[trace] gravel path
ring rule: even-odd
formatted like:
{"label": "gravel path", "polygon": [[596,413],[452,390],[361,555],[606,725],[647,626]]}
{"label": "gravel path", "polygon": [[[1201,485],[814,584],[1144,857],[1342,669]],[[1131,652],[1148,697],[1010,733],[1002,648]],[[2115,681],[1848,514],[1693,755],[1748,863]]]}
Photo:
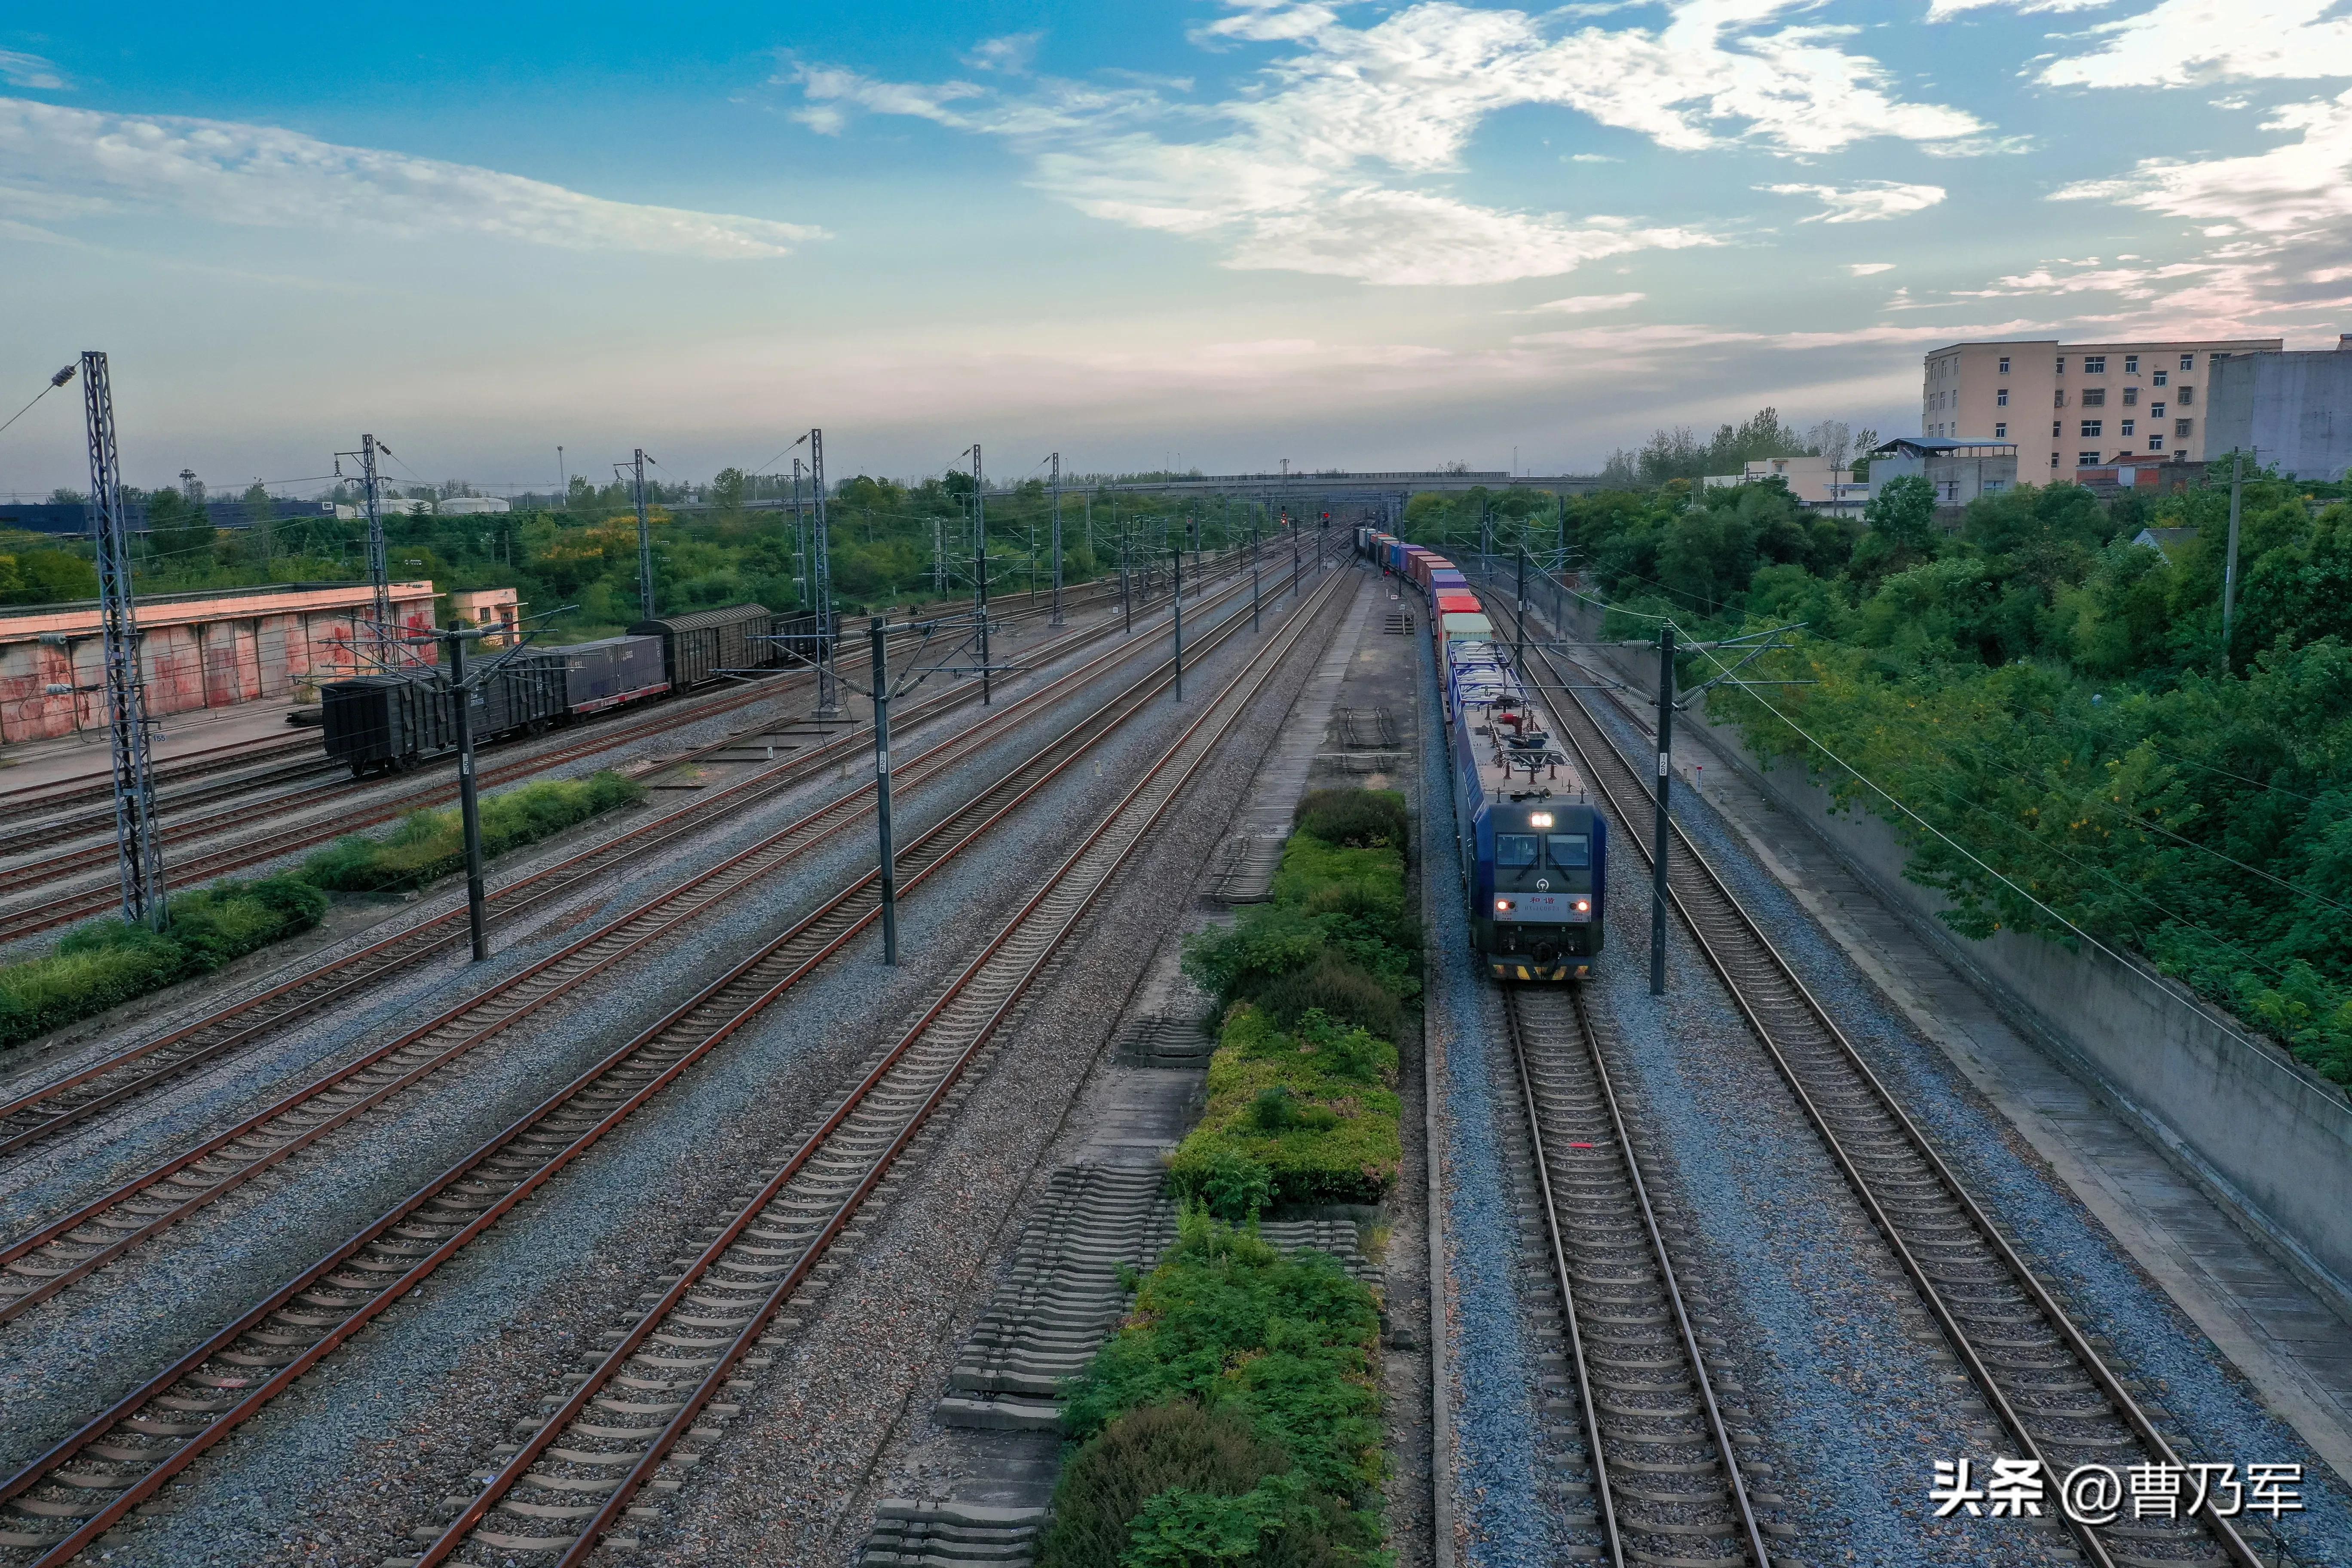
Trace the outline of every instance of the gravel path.
{"label": "gravel path", "polygon": [[[1071,823],[1098,816],[1192,710],[1165,704],[1106,746],[1102,773],[1081,767],[901,908],[906,966],[884,973],[864,942],[745,1030],[533,1202],[525,1223],[509,1221],[228,1443],[173,1493],[168,1511],[117,1531],[110,1544],[116,1563],[377,1562],[530,1405],[590,1336],[735,1195],[747,1173],[776,1157],[882,1034],[937,989],[974,935],[1007,912],[1067,842]],[[760,1512],[791,1520],[806,1547],[841,1528],[840,1500],[895,1410],[919,1356],[873,1349],[942,1343],[945,1309],[975,1285],[979,1253],[1026,1166],[1096,1046],[1102,1007],[1075,985],[1085,962],[1134,963],[1137,921],[1166,919],[1167,906],[1140,899],[1110,905],[1074,952],[1052,1016],[1036,1009],[927,1166],[943,1174],[894,1205],[818,1310],[836,1338],[795,1341],[687,1495],[710,1498],[711,1521],[688,1532],[736,1544],[681,1547],[678,1561],[751,1561],[751,1541],[772,1539]],[[526,1094],[551,1074],[550,1049],[569,1028],[603,1043],[610,997],[544,1025],[441,1100],[478,1106],[499,1093]],[[1173,867],[1197,864],[1223,819],[1201,805],[1211,789],[1164,826],[1139,886],[1174,886]],[[749,911],[709,921],[698,944],[720,960],[761,934]],[[455,1134],[412,1130],[386,1117],[367,1153],[390,1162],[413,1136],[446,1148]],[[743,1436],[770,1425],[791,1463]],[[1242,748],[1229,748],[1202,783],[1228,778]],[[797,1548],[778,1544],[773,1561],[804,1561]]]}

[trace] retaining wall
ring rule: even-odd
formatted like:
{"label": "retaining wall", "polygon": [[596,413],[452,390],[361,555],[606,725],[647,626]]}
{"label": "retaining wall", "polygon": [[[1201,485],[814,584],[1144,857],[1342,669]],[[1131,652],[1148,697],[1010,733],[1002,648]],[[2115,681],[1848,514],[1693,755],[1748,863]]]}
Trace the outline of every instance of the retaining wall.
{"label": "retaining wall", "polygon": [[[1737,726],[1707,717],[1703,697],[1677,720],[1704,723],[1714,745],[1787,812],[1805,824],[1893,909],[1996,999],[2019,1025],[2155,1143],[2176,1164],[2260,1237],[2340,1312],[2352,1313],[2352,1106],[2343,1090],[2136,960],[2005,931],[1980,942],[1961,937],[1937,917],[1950,905],[1939,892],[1903,879],[1908,852],[1891,824],[1861,807],[1833,814],[1830,791],[1790,762],[1765,769],[1750,753]],[[1597,651],[1620,675],[1655,701],[1655,658],[1610,647]],[[1597,638],[1598,613],[1571,610],[1569,636]]]}

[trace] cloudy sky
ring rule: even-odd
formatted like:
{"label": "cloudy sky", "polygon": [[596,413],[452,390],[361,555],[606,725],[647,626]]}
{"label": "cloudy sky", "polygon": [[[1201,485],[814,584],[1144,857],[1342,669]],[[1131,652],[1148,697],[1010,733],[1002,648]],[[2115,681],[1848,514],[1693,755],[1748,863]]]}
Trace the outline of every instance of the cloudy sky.
{"label": "cloudy sky", "polygon": [[[395,476],[545,484],[557,460],[593,474],[642,443],[677,478],[761,464],[802,428],[822,423],[835,471],[935,472],[977,438],[1008,476],[1055,447],[1073,468],[1433,466],[1581,470],[1663,422],[1710,425],[1773,401],[1787,416],[1915,429],[1920,351],[1960,336],[2271,333],[2318,347],[2352,324],[2352,22],[2344,0],[1662,0],[1555,6],[1160,0],[1066,7],[877,2],[865,5],[46,7],[46,31],[0,29],[0,418],[84,347],[110,352],[127,479],[152,485],[190,466],[215,486],[307,478],[370,429],[401,454]],[[84,482],[77,398],[57,395],[0,437],[0,495]]]}

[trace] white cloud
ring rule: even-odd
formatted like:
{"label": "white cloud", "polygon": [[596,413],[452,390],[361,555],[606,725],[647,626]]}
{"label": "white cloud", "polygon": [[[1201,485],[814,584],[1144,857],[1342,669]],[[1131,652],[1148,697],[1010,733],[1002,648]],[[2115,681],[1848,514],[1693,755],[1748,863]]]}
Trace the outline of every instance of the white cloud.
{"label": "white cloud", "polygon": [[1594,153],[1579,153],[1570,155],[1568,161],[1575,163],[1594,164],[1620,163],[1623,160],[1612,156]]}
{"label": "white cloud", "polygon": [[[2104,38],[2098,48],[2053,58],[2041,69],[2041,79],[2051,84],[2097,87],[2181,86],[2208,81],[2315,79],[2352,75],[2352,18],[2339,0],[2161,0],[2150,9],[2133,16],[2094,26],[2087,36]],[[2072,11],[2110,3],[2102,0],[1933,0],[1928,19],[1941,20],[1968,9],[2002,4],[2022,12]]]}
{"label": "white cloud", "polygon": [[0,48],[0,84],[23,89],[40,90],[64,90],[69,84],[52,62],[38,55]]}
{"label": "white cloud", "polygon": [[794,65],[777,79],[802,90],[803,123],[837,133],[854,110],[908,116],[1011,142],[1030,156],[1037,186],[1097,217],[1222,244],[1230,267],[1300,269],[1380,283],[1483,283],[1559,273],[1603,256],[1715,242],[1699,230],[1474,205],[1444,190],[1486,117],[1518,105],[1560,106],[1680,150],[1748,142],[1790,153],[1826,153],[1876,135],[1944,143],[1986,129],[1960,110],[1900,102],[1878,62],[1843,49],[1844,29],[1779,23],[1805,0],[1675,0],[1664,26],[1562,29],[1559,17],[1422,0],[1357,28],[1319,0],[1226,0],[1233,13],[1194,31],[1202,47],[1276,46],[1279,53],[1244,90],[1221,102],[1199,104],[1150,82],[1103,88],[1051,79],[1019,96],[971,83],[896,84],[835,68]]}
{"label": "white cloud", "polygon": [[722,258],[775,257],[823,231],[764,219],[612,201],[498,171],[378,150],[341,146],[280,128],[185,118],[103,113],[0,97],[0,212],[52,219],[131,210],[169,210],[215,221],[270,227],[355,230],[405,237],[467,233],[578,249],[614,249]]}
{"label": "white cloud", "polygon": [[1773,194],[1812,196],[1823,204],[1823,210],[1800,221],[1840,224],[1889,219],[1924,210],[1943,201],[1948,194],[1942,186],[1869,180],[1851,187],[1800,184],[1780,184],[1754,187]]}
{"label": "white cloud", "polygon": [[984,41],[962,58],[972,68],[1016,74],[1026,74],[1044,35],[1041,30],[1005,35]]}
{"label": "white cloud", "polygon": [[1856,277],[1867,277],[1892,270],[1895,264],[1895,263],[1856,263],[1847,264],[1847,268],[1851,274]]}
{"label": "white cloud", "polygon": [[1647,296],[1640,291],[1616,294],[1574,296],[1544,302],[1515,313],[1530,314],[1549,313],[1566,314],[1585,314],[1612,311],[1629,307],[1644,300]]}
{"label": "white cloud", "polygon": [[2286,235],[2352,218],[2352,89],[2339,96],[2281,107],[2262,128],[2273,132],[2300,131],[2300,139],[2254,155],[2196,162],[2149,159],[2139,162],[2132,174],[2116,179],[2082,182],[2061,188],[2051,200],[2107,199],[2179,217],[2212,223],[2207,233],[2225,237],[2242,228],[2263,235]]}

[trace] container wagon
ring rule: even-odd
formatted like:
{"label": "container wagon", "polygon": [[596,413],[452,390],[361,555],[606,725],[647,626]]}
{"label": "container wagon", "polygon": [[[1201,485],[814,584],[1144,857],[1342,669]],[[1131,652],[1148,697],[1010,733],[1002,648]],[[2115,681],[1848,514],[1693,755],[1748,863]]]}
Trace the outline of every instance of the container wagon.
{"label": "container wagon", "polygon": [[[456,694],[442,685],[434,670],[364,676],[328,684],[322,689],[322,743],[329,758],[347,764],[355,778],[381,771],[404,772],[424,758],[454,749],[457,745]],[[527,653],[495,670],[469,692],[472,728],[477,742],[546,726],[567,715],[564,662],[545,653]]]}
{"label": "container wagon", "polygon": [[725,678],[728,674],[766,668],[776,662],[772,644],[767,641],[773,617],[764,606],[753,603],[643,620],[628,627],[629,635],[659,637],[668,680],[673,689],[686,689]]}

